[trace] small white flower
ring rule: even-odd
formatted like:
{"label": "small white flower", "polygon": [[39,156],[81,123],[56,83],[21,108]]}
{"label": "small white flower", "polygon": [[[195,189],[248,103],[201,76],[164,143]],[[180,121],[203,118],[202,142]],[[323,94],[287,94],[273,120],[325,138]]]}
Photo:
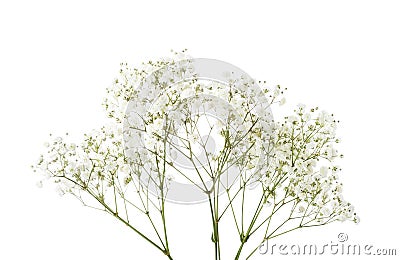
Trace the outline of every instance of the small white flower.
{"label": "small white flower", "polygon": [[299,110],[304,110],[306,106],[304,105],[306,104],[299,103],[297,106]]}
{"label": "small white flower", "polygon": [[72,143],[70,143],[67,147],[68,150],[73,151],[76,149],[76,144]]}
{"label": "small white flower", "polygon": [[299,199],[304,200],[306,198],[306,194],[304,192],[300,192],[298,195]]}
{"label": "small white flower", "polygon": [[354,208],[355,209],[353,205],[350,205],[348,209],[348,212],[351,216],[354,212]]}
{"label": "small white flower", "polygon": [[180,94],[180,97],[183,99],[188,98],[194,95],[195,94],[193,90],[194,89],[192,89],[189,87],[185,88]]}
{"label": "small white flower", "polygon": [[170,155],[172,160],[176,160],[178,155],[176,150],[174,149],[173,148],[170,152]]}
{"label": "small white flower", "polygon": [[321,209],[321,213],[325,216],[329,216],[331,213],[330,209],[326,207],[324,207]]}
{"label": "small white flower", "polygon": [[238,126],[237,131],[239,133],[245,133],[246,127],[242,124]]}
{"label": "small white flower", "polygon": [[130,167],[128,165],[124,165],[120,167],[120,170],[122,173],[129,174],[130,170]]}
{"label": "small white flower", "polygon": [[357,215],[355,216],[353,222],[354,220],[354,223],[358,224],[360,221],[360,217]]}
{"label": "small white flower", "polygon": [[320,171],[321,177],[325,178],[326,177],[328,172],[328,168],[326,166],[322,166],[320,169]]}
{"label": "small white flower", "polygon": [[183,117],[183,115],[182,111],[176,110],[169,112],[169,116],[171,120],[176,121],[173,123],[177,123],[179,124]]}
{"label": "small white flower", "polygon": [[192,104],[192,108],[196,110],[197,110],[201,107],[202,103],[200,99],[195,99],[193,103]]}
{"label": "small white flower", "polygon": [[118,160],[117,158],[116,162],[118,166],[123,166],[125,162],[124,159],[124,157],[118,157]]}
{"label": "small white flower", "polygon": [[43,182],[42,181],[38,181],[36,184],[36,185],[38,188],[42,188],[43,186]]}

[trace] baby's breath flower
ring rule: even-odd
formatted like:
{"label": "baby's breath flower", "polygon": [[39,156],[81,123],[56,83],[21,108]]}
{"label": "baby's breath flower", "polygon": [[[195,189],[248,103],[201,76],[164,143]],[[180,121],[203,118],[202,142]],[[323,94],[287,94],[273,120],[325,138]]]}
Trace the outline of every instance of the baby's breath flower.
{"label": "baby's breath flower", "polygon": [[43,182],[42,181],[38,181],[36,184],[36,185],[38,188],[42,188],[43,186]]}
{"label": "baby's breath flower", "polygon": [[353,220],[357,225],[360,221],[360,217],[357,215],[356,215]]}
{"label": "baby's breath flower", "polygon": [[[198,183],[187,176],[188,163],[203,182],[202,173],[211,179],[212,185],[200,190],[209,195],[224,188],[229,193],[233,186],[222,183],[222,174],[237,171],[239,191],[229,199],[229,203],[223,212],[235,211],[233,200],[237,197],[245,201],[244,192],[255,183],[260,184],[261,199],[259,203],[261,210],[270,211],[269,219],[282,207],[288,204],[291,209],[288,220],[299,220],[298,227],[325,225],[333,221],[352,221],[357,223],[361,220],[355,212],[354,206],[345,200],[342,193],[343,186],[339,181],[340,168],[335,162],[342,157],[336,147],[340,140],[336,136],[337,121],[333,115],[316,107],[308,108],[303,104],[299,104],[292,113],[280,120],[273,120],[270,107],[285,104],[284,89],[280,86],[269,88],[259,80],[260,88],[253,88],[254,80],[243,76],[238,77],[231,72],[224,73],[228,85],[217,82],[205,82],[194,75],[191,62],[185,51],[174,53],[175,57],[146,62],[136,69],[122,62],[120,72],[107,92],[107,96],[102,103],[107,117],[112,119],[112,123],[87,133],[80,143],[69,142],[69,136],[52,138],[44,144],[45,150],[33,167],[34,172],[43,172],[42,180],[36,183],[41,188],[44,180],[54,181],[58,195],[71,194],[87,205],[83,193],[90,197],[107,212],[130,226],[129,206],[150,217],[149,208],[155,207],[164,222],[165,197],[178,172],[192,183]],[[209,150],[208,146],[215,140],[208,140],[212,130],[217,133],[215,139],[219,138],[223,145]],[[214,235],[221,215],[216,222],[213,214],[213,241],[217,241]],[[201,120],[208,112],[219,120]],[[138,206],[129,199],[132,194],[138,195]],[[243,246],[249,237],[239,234]],[[207,134],[200,131],[201,126],[208,124]],[[168,248],[163,248],[162,252],[170,257]],[[152,200],[148,191],[153,191],[156,199]],[[181,77],[193,79],[189,81],[180,81]],[[253,223],[270,223],[267,219]],[[183,170],[179,168],[178,164],[184,164]],[[244,212],[244,204],[238,212]],[[162,245],[168,245],[160,237]]]}
{"label": "baby's breath flower", "polygon": [[320,170],[321,177],[325,178],[326,176],[327,178],[328,171],[328,167],[326,166],[322,166],[321,165]]}

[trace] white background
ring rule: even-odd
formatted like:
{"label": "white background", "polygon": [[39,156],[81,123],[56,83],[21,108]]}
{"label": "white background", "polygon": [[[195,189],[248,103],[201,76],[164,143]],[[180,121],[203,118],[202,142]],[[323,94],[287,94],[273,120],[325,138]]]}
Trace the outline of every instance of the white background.
{"label": "white background", "polygon": [[[369,243],[381,248],[399,248],[398,195],[400,175],[399,156],[399,125],[398,90],[400,82],[400,5],[395,1],[202,1],[191,3],[187,1],[111,1],[17,1],[0,1],[0,109],[1,113],[0,228],[0,259],[86,259],[163,259],[162,255],[133,233],[110,217],[81,206],[73,197],[59,197],[49,188],[39,189],[35,186],[37,179],[31,172],[29,166],[34,163],[50,133],[62,134],[66,131],[78,139],[81,134],[101,125],[104,120],[101,104],[105,91],[117,74],[120,62],[125,61],[135,64],[147,59],[168,55],[171,48],[178,50],[189,47],[190,54],[196,57],[216,58],[238,66],[257,79],[267,80],[271,85],[278,84],[288,88],[288,107],[300,102],[319,106],[334,113],[340,120],[341,151],[346,155],[341,164],[344,170],[341,176],[345,197],[354,204],[361,218],[361,224],[345,223],[291,233],[285,239],[313,243],[321,241],[335,241],[338,232],[346,232],[351,242],[364,244]],[[172,252],[176,259],[211,259],[212,245],[210,239],[211,227],[202,224],[209,213],[203,213],[203,206],[185,206],[170,205],[170,217],[173,233]],[[225,251],[233,250],[230,241],[237,243],[237,238],[225,237]],[[266,259],[271,256],[257,255],[256,259]]]}

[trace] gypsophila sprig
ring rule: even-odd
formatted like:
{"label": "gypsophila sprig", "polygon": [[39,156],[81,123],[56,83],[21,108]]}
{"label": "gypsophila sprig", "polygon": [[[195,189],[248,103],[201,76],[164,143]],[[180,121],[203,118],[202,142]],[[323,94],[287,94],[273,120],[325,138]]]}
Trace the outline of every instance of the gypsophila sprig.
{"label": "gypsophila sprig", "polygon": [[[110,124],[83,136],[83,141],[76,144],[70,141],[68,136],[51,138],[45,145],[45,150],[33,167],[35,172],[41,172],[42,179],[37,183],[40,188],[46,180],[54,182],[60,195],[71,194],[86,206],[108,213],[120,221],[159,250],[169,259],[173,260],[166,221],[168,201],[190,204],[204,202],[208,203],[211,216],[210,230],[215,259],[222,259],[221,241],[223,234],[220,229],[221,222],[230,217],[237,232],[237,239],[229,242],[237,245],[237,250],[225,254],[236,259],[253,256],[261,243],[292,231],[307,227],[322,226],[333,222],[349,220],[358,223],[360,218],[354,211],[354,206],[342,197],[343,185],[339,180],[340,167],[336,162],[343,156],[336,148],[340,141],[336,134],[338,122],[333,115],[316,107],[308,107],[302,104],[298,105],[291,114],[278,121],[273,118],[272,109],[285,104],[284,88],[278,86],[271,88],[267,86],[265,81],[255,81],[239,69],[221,61],[190,58],[185,51],[173,53],[173,57],[143,63],[136,69],[122,62],[119,74],[107,91],[103,106],[107,117],[111,119]],[[144,231],[144,223],[151,229],[151,233]]]}

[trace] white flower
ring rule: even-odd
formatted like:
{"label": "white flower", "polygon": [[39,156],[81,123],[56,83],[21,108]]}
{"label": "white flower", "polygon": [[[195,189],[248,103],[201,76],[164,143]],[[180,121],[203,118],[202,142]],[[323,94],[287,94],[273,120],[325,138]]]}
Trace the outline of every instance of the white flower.
{"label": "white flower", "polygon": [[348,208],[348,213],[349,215],[353,215],[354,211],[354,206],[352,205],[351,204]]}
{"label": "white flower", "polygon": [[306,106],[304,105],[306,104],[299,103],[297,106],[299,110],[304,110]]}
{"label": "white flower", "polygon": [[298,122],[298,120],[297,116],[292,115],[288,117],[288,123],[294,124],[294,123]]}
{"label": "white flower", "polygon": [[[108,117],[113,119],[114,124],[94,131],[86,135],[83,142],[78,145],[66,142],[60,136],[45,144],[46,152],[38,161],[33,169],[43,171],[44,176],[53,180],[57,185],[57,192],[61,195],[71,193],[77,196],[91,190],[98,200],[107,203],[112,202],[111,208],[117,208],[124,215],[118,200],[124,200],[126,195],[138,195],[128,190],[136,187],[136,181],[143,181],[139,186],[138,193],[147,192],[148,183],[153,176],[143,176],[143,173],[155,174],[153,179],[157,182],[164,176],[169,184],[178,172],[173,169],[176,165],[169,161],[180,159],[181,153],[191,156],[200,157],[201,162],[210,162],[212,171],[221,171],[229,168],[230,173],[234,167],[242,171],[240,183],[262,181],[261,195],[269,197],[263,203],[267,207],[275,203],[290,203],[299,213],[303,213],[304,223],[321,224],[327,216],[341,221],[348,220],[358,223],[360,219],[355,215],[353,206],[345,201],[342,194],[342,187],[338,179],[338,166],[331,165],[338,156],[338,152],[335,147],[336,133],[336,122],[331,114],[314,108],[306,110],[305,104],[299,104],[292,114],[285,117],[282,122],[272,120],[272,115],[268,106],[283,105],[287,100],[280,95],[284,92],[279,86],[264,93],[256,89],[252,79],[238,75],[229,74],[229,87],[217,82],[207,83],[200,79],[176,82],[186,76],[194,77],[195,72],[191,65],[165,59],[161,61],[145,63],[142,67],[136,69],[130,68],[125,64],[121,64],[121,72],[112,87],[107,90],[108,95],[103,104]],[[204,136],[214,132],[219,135],[213,140],[221,140],[222,145],[211,152],[203,147]],[[211,115],[213,119],[212,123],[199,120],[200,114]],[[164,141],[177,136],[176,148]],[[204,134],[204,128],[212,126],[212,131]],[[163,186],[157,184],[154,187],[158,193]],[[38,187],[42,187],[42,181],[38,181]],[[135,185],[128,185],[133,181]]]}
{"label": "white flower", "polygon": [[169,116],[171,120],[175,123],[179,124],[181,120],[182,120],[184,116],[182,112],[183,111],[175,110],[170,112],[169,111]]}
{"label": "white flower", "polygon": [[338,207],[339,205],[338,201],[337,200],[333,200],[331,203],[332,208],[334,209]]}
{"label": "white flower", "polygon": [[175,149],[171,149],[170,154],[172,160],[176,160],[178,155],[176,150]]}
{"label": "white flower", "polygon": [[120,167],[120,170],[122,173],[129,174],[130,170],[130,169],[129,165],[125,165],[127,164],[123,165]]}
{"label": "white flower", "polygon": [[324,207],[321,209],[321,213],[325,216],[329,216],[331,213],[330,209],[328,207]]}
{"label": "white flower", "polygon": [[243,133],[246,129],[246,127],[242,124],[238,126],[237,131],[239,133]]}
{"label": "white flower", "polygon": [[186,88],[180,93],[180,97],[183,99],[188,98],[194,95],[195,94],[193,90],[193,88],[192,90],[189,86],[188,88]]}
{"label": "white flower", "polygon": [[344,190],[343,189],[342,185],[337,185],[336,187],[336,191],[339,193],[340,193]]}
{"label": "white flower", "polygon": [[279,86],[276,86],[273,91],[273,97],[275,98],[279,96],[281,92],[281,90]]}
{"label": "white flower", "polygon": [[320,171],[321,177],[325,178],[326,177],[328,172],[328,168],[325,166],[321,166]]}
{"label": "white flower", "polygon": [[200,99],[197,98],[197,100],[196,98],[192,104],[192,107],[196,110],[197,110],[201,107],[202,103]]}
{"label": "white flower", "polygon": [[117,165],[120,166],[124,166],[125,161],[124,158],[125,157],[119,157],[116,161]]}
{"label": "white flower", "polygon": [[75,172],[75,168],[74,165],[69,164],[65,169],[65,171],[66,173],[71,175]]}
{"label": "white flower", "polygon": [[105,156],[99,153],[94,152],[96,151],[90,151],[89,155],[88,153],[90,159],[94,160],[103,161],[104,161],[105,158],[103,157]]}
{"label": "white flower", "polygon": [[76,149],[76,145],[73,143],[69,143],[71,144],[68,144],[67,148],[68,150],[73,151]]}
{"label": "white flower", "polygon": [[298,195],[299,199],[304,200],[306,198],[306,194],[304,192],[300,192]]}

